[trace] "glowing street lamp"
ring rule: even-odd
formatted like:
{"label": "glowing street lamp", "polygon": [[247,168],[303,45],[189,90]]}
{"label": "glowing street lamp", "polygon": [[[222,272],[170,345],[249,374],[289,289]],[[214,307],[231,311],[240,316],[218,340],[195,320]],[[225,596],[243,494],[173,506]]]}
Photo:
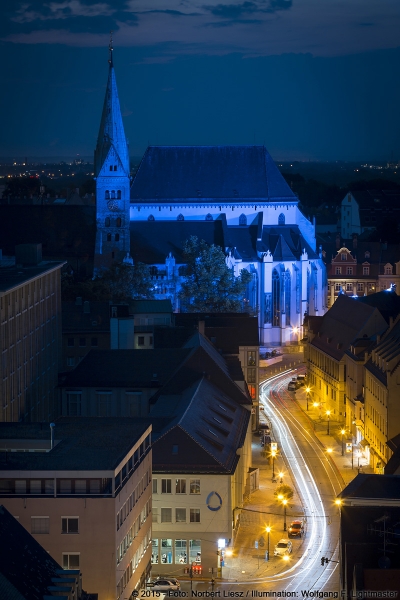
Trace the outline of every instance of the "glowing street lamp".
{"label": "glowing street lamp", "polygon": [[288,500],[285,498],[283,498],[282,503],[284,507],[284,524],[283,531],[286,531],[287,527],[286,520],[286,509]]}
{"label": "glowing street lamp", "polygon": [[284,483],[283,482],[283,478],[284,474],[283,472],[279,472],[279,475],[278,473],[280,480],[280,484]]}
{"label": "glowing street lamp", "polygon": [[268,534],[267,551],[267,558],[269,561],[270,545],[270,536],[271,528],[272,527],[268,526],[266,528],[267,535]]}
{"label": "glowing street lamp", "polygon": [[330,435],[330,417],[331,411],[329,410],[326,411],[327,419],[327,435]]}
{"label": "glowing street lamp", "polygon": [[[306,388],[306,394],[307,408],[307,412],[309,409],[309,396],[311,389],[308,385]],[[315,406],[315,403],[314,404]]]}
{"label": "glowing street lamp", "polygon": [[341,432],[342,440],[342,456],[344,456],[344,434],[346,433],[345,429],[341,429],[340,434]]}

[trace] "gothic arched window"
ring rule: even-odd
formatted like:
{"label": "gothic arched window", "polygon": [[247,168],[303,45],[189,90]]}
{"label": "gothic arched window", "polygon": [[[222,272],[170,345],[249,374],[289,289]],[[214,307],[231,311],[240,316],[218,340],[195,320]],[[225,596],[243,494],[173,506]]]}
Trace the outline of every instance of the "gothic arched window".
{"label": "gothic arched window", "polygon": [[285,297],[284,301],[285,305],[286,321],[286,325],[287,327],[290,323],[290,319],[291,315],[290,313],[291,297],[291,275],[289,269],[285,271],[284,278],[285,284],[284,289]]}
{"label": "gothic arched window", "polygon": [[114,165],[114,171],[117,171],[117,165]]}
{"label": "gothic arched window", "polygon": [[285,225],[285,215],[282,213],[281,213],[278,218],[278,225]]}
{"label": "gothic arched window", "polygon": [[181,214],[179,214],[177,218],[178,221],[184,221],[184,216]]}
{"label": "gothic arched window", "polygon": [[107,242],[111,242],[111,234],[107,234]]}
{"label": "gothic arched window", "polygon": [[208,213],[205,218],[206,221],[213,221],[213,218],[211,214],[209,213]]}
{"label": "gothic arched window", "polygon": [[105,193],[105,199],[109,199],[110,197],[110,195],[109,190],[106,190]]}
{"label": "gothic arched window", "polygon": [[121,199],[121,190],[118,190],[117,193],[117,199]]}
{"label": "gothic arched window", "polygon": [[105,227],[110,227],[110,218],[108,217],[106,217],[105,222]]}
{"label": "gothic arched window", "polygon": [[116,220],[116,227],[121,227],[122,223],[122,221],[121,217],[118,217]]}
{"label": "gothic arched window", "polygon": [[272,273],[272,325],[280,327],[281,323],[281,293],[280,276],[276,268]]}
{"label": "gothic arched window", "polygon": [[242,213],[239,217],[239,225],[247,225],[247,219],[246,215]]}
{"label": "gothic arched window", "polygon": [[154,221],[155,219],[153,215],[152,214],[148,216],[148,221]]}
{"label": "gothic arched window", "polygon": [[111,198],[115,199],[115,190],[112,190],[111,193]]}

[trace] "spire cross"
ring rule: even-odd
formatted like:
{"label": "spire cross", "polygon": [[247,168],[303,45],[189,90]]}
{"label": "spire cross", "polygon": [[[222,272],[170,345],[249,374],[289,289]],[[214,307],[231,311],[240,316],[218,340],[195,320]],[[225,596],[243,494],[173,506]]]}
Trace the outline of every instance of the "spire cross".
{"label": "spire cross", "polygon": [[110,34],[109,51],[109,62],[112,67],[113,64],[112,54],[113,50],[113,40],[112,36],[113,32],[111,29]]}

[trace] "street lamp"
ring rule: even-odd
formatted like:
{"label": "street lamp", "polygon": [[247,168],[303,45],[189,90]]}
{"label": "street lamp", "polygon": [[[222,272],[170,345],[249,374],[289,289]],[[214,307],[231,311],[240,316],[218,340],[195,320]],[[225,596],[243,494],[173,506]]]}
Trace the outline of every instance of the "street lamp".
{"label": "street lamp", "polygon": [[284,476],[283,472],[279,472],[280,484],[284,483],[283,482],[283,476]]}
{"label": "street lamp", "polygon": [[330,435],[330,417],[331,411],[329,410],[326,411],[327,419],[327,435]]}
{"label": "street lamp", "polygon": [[309,394],[311,390],[310,387],[307,386],[306,389],[306,394],[307,408],[307,412],[309,409]]}
{"label": "street lamp", "polygon": [[344,429],[341,429],[340,434],[341,432],[342,440],[342,456],[344,456],[344,437],[343,437],[346,432]]}
{"label": "street lamp", "polygon": [[266,531],[268,534],[267,551],[267,555],[269,561],[270,544],[270,537],[271,527],[269,526],[266,527]]}
{"label": "street lamp", "polygon": [[274,463],[275,461],[276,451],[272,451],[271,453],[272,459],[272,481],[276,480],[275,479]]}
{"label": "street lamp", "polygon": [[286,522],[286,510],[287,502],[288,502],[286,498],[285,497],[282,501],[284,508],[284,524],[283,531],[286,531],[287,527]]}

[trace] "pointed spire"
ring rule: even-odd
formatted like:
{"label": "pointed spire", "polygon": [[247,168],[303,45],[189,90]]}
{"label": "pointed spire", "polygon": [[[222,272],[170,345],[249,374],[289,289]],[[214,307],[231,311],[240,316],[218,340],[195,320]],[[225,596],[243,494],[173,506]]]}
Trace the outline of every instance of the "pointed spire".
{"label": "pointed spire", "polygon": [[95,177],[99,174],[106,159],[111,147],[113,147],[121,162],[125,175],[129,176],[129,152],[124,130],[119,100],[113,61],[113,47],[112,32],[110,32],[109,55],[109,71],[101,121],[94,158],[95,166]]}

